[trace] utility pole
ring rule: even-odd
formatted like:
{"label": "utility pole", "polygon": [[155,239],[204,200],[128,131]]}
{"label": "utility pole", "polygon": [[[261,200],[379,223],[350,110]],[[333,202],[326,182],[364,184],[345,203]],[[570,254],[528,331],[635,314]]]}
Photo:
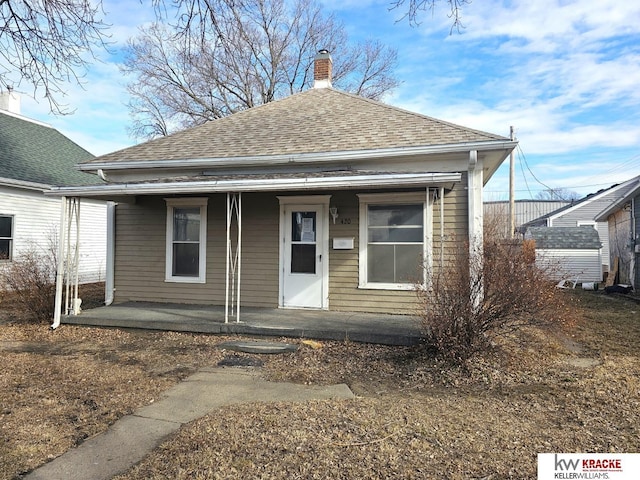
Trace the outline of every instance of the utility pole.
{"label": "utility pole", "polygon": [[[509,238],[513,239],[515,232],[515,166],[514,151],[512,150],[510,157],[510,171],[509,194]],[[515,136],[514,127],[510,125],[510,137],[511,141],[515,141]]]}

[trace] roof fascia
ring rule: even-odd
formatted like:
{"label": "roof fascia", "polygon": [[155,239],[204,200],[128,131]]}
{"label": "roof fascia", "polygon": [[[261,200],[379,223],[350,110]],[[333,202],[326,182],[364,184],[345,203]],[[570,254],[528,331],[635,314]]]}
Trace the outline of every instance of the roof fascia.
{"label": "roof fascia", "polygon": [[407,174],[367,175],[317,178],[311,177],[275,179],[201,181],[185,182],[141,183],[136,184],[130,183],[80,187],[55,187],[48,193],[60,196],[88,196],[162,194],[170,193],[176,194],[210,193],[235,191],[244,192],[260,192],[290,190],[337,189],[393,186],[401,188],[411,186],[429,185],[448,186],[461,181],[462,173],[409,173]]}
{"label": "roof fascia", "polygon": [[279,155],[243,157],[231,157],[192,159],[137,161],[100,162],[81,163],[79,169],[85,171],[135,169],[171,168],[194,168],[236,166],[264,166],[288,164],[323,163],[342,161],[348,161],[405,156],[410,156],[475,151],[508,150],[515,148],[518,142],[507,140],[496,140],[492,141],[471,142],[447,145],[438,145],[350,151]]}
{"label": "roof fascia", "polygon": [[24,181],[8,178],[0,178],[0,186],[6,186],[10,187],[21,188],[31,190],[35,190],[43,192],[49,191],[52,188],[51,185],[34,182]]}
{"label": "roof fascia", "polygon": [[599,222],[606,222],[609,216],[616,211],[621,208],[631,199],[640,194],[640,180],[636,180],[638,181],[638,185],[631,190],[625,195],[609,206],[596,216],[595,220]]}

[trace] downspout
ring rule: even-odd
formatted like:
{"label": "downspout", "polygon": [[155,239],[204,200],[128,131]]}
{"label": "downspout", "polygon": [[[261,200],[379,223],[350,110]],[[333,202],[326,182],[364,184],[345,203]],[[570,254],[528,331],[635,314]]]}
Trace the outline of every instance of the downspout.
{"label": "downspout", "polygon": [[65,228],[67,212],[67,197],[63,196],[61,199],[61,207],[60,222],[58,244],[56,279],[56,285],[54,309],[54,319],[50,329],[55,329],[59,327],[61,322],[62,299],[62,295],[64,279],[64,256],[65,234]]}
{"label": "downspout", "polygon": [[483,208],[482,201],[483,179],[483,168],[482,161],[478,159],[477,151],[473,150],[469,152],[468,185],[468,230],[469,252],[469,267],[471,294],[471,300],[472,308],[477,310],[480,306],[484,297],[484,286],[482,281],[483,253]]}
{"label": "downspout", "polygon": [[631,241],[632,260],[630,263],[630,281],[635,292],[637,293],[638,286],[636,283],[636,272],[638,259],[640,258],[640,254],[636,252],[637,245],[640,245],[638,242],[637,228],[636,209],[636,197],[631,198],[631,209],[630,213],[631,219],[631,235],[630,243]]}
{"label": "downspout", "polygon": [[115,290],[114,277],[115,244],[115,226],[116,202],[107,202],[107,222],[106,255],[106,262],[105,295],[105,305],[108,306],[112,304],[114,300],[114,294]]}
{"label": "downspout", "polygon": [[440,268],[443,268],[444,264],[444,187],[440,187],[439,191],[440,211]]}
{"label": "downspout", "polygon": [[432,279],[434,275],[433,260],[433,218],[432,207],[434,200],[435,192],[432,193],[431,189],[427,186],[425,193],[425,199],[426,205],[424,222],[425,226],[424,235],[424,240],[425,244],[423,253],[424,257],[423,264],[423,285],[426,290],[430,290],[432,286]]}

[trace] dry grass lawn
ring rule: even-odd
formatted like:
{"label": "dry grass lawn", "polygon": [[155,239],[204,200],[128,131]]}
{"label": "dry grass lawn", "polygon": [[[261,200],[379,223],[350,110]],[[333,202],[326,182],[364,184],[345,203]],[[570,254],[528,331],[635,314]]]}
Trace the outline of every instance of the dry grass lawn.
{"label": "dry grass lawn", "polygon": [[[419,349],[327,342],[317,349],[302,345],[296,353],[261,357],[263,374],[271,380],[321,384],[347,383],[359,397],[351,401],[319,401],[302,404],[274,403],[236,406],[215,412],[186,426],[120,480],[148,479],[433,478],[470,479],[535,478],[537,452],[640,452],[640,305],[632,301],[595,292],[570,292],[582,318],[572,330],[564,333],[533,329],[502,339],[492,352],[474,360],[467,371],[444,367]],[[0,381],[0,480],[15,478],[109,427],[116,419],[158,398],[162,391],[204,365],[214,365],[231,354],[214,347],[230,337],[100,329],[65,326],[56,331],[18,319],[0,327],[0,359],[4,368]]]}

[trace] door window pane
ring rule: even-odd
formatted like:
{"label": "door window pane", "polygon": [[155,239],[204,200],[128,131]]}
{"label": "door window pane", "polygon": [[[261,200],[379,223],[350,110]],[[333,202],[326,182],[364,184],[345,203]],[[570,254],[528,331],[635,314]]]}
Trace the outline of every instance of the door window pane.
{"label": "door window pane", "polygon": [[291,273],[297,273],[316,274],[316,244],[305,244],[299,243],[291,245]]}
{"label": "door window pane", "polygon": [[291,235],[292,242],[316,242],[316,212],[292,212],[292,237]]}
{"label": "door window pane", "polygon": [[291,273],[295,273],[316,274],[316,229],[317,225],[316,212],[301,212],[292,212],[291,217],[292,226],[291,237]]}

